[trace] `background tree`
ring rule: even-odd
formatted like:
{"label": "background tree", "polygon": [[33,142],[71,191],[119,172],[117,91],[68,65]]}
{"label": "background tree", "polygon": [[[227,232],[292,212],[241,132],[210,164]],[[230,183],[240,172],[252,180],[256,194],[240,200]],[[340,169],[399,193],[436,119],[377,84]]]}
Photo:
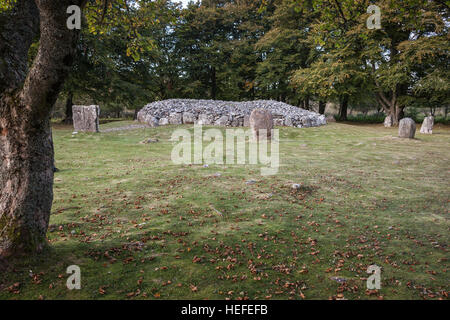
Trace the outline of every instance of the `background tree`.
{"label": "background tree", "polygon": [[[333,95],[338,96],[341,103],[340,117],[344,119],[346,106],[353,93],[363,90],[370,90],[386,114],[392,116],[395,124],[402,117],[404,108],[409,105],[414,93],[425,92],[419,84],[424,81],[430,84],[438,79],[439,83],[448,82],[448,74],[440,71],[429,77],[431,65],[439,65],[439,70],[446,70],[444,61],[448,61],[445,51],[448,31],[444,21],[448,16],[448,6],[439,1],[414,0],[401,2],[395,1],[357,1],[353,0],[337,1],[317,0],[313,2],[314,11],[321,18],[312,24],[311,38],[324,54],[307,70],[299,70],[293,80],[299,86],[307,82],[306,89],[327,96]],[[366,21],[369,16],[366,12],[368,4],[376,3],[381,9],[381,30],[367,28]],[[414,60],[433,46],[439,49],[434,56],[427,53],[427,59]],[[445,95],[447,89],[441,84],[435,95]],[[309,1],[296,1],[301,8],[309,6]],[[409,49],[409,53],[404,51]]]}
{"label": "background tree", "polygon": [[311,61],[311,51],[313,47],[308,39],[309,28],[313,18],[311,9],[306,2],[305,7],[300,10],[299,5],[289,0],[279,0],[274,2],[275,9],[268,19],[270,23],[270,30],[257,42],[257,48],[262,51],[263,61],[258,64],[258,84],[268,97],[275,98],[280,101],[287,102],[308,109],[309,105],[310,94],[307,90],[297,91],[295,87],[291,85],[291,78],[294,71],[308,67]]}

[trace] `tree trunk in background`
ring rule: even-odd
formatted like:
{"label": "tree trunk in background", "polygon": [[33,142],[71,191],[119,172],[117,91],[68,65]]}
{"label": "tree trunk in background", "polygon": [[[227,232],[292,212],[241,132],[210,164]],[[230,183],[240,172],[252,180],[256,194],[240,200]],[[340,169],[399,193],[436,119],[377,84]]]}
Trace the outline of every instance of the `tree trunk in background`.
{"label": "tree trunk in background", "polygon": [[308,110],[310,109],[310,101],[309,97],[306,97],[303,101],[303,109]]}
{"label": "tree trunk in background", "polygon": [[325,112],[326,104],[327,103],[323,101],[319,101],[319,114],[322,114],[322,116]]}
{"label": "tree trunk in background", "polygon": [[[73,4],[83,7],[85,0],[17,0],[14,11],[0,14],[0,66],[0,141],[0,258],[40,252],[46,244],[46,235],[53,197],[53,170],[54,159],[50,125],[50,117],[51,111],[72,64],[79,32],[75,30],[69,30],[66,25],[66,8]],[[39,31],[40,26],[39,50],[30,70],[27,69],[28,50]]]}
{"label": "tree trunk in background", "polygon": [[341,100],[340,102],[339,119],[342,121],[346,121],[347,119],[347,114],[349,97],[348,95],[344,95]]}
{"label": "tree trunk in background", "polygon": [[65,112],[65,118],[63,121],[63,123],[68,124],[73,124],[73,116],[72,112],[73,100],[73,94],[74,93],[70,92],[67,97],[66,101]]}

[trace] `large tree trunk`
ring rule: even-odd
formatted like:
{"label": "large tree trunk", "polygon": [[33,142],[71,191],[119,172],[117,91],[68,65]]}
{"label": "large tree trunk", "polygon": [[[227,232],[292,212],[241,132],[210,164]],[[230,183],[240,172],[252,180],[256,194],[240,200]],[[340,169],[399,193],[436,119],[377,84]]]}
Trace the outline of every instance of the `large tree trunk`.
{"label": "large tree trunk", "polygon": [[341,99],[340,103],[339,118],[341,121],[345,121],[347,120],[348,104],[349,100],[349,96],[348,95],[344,95]]}
{"label": "large tree trunk", "polygon": [[393,90],[391,94],[391,99],[387,98],[385,94],[381,91],[377,93],[377,100],[385,112],[387,117],[388,116],[392,116],[392,125],[394,126],[398,125],[398,124],[400,120],[404,115],[403,111],[404,107],[398,105],[397,100],[397,90]]}
{"label": "large tree trunk", "polygon": [[310,110],[310,99],[308,95],[303,101],[303,109],[308,110]]}
{"label": "large tree trunk", "polygon": [[[14,11],[0,14],[0,76],[0,246],[0,258],[38,252],[45,246],[46,241],[45,237],[49,220],[53,196],[53,150],[50,126],[50,113],[72,64],[79,33],[77,30],[69,30],[66,25],[66,8],[74,3],[83,7],[85,0],[17,0]],[[40,27],[39,50],[31,69],[27,71],[28,50]]]}
{"label": "large tree trunk", "polygon": [[15,104],[14,100],[3,97],[0,103],[2,109],[7,108],[11,110],[9,117],[2,116],[1,122],[2,132],[0,142],[0,161],[2,165],[0,171],[0,233],[0,256],[9,256],[14,254],[41,251],[45,244],[45,237],[48,225],[53,196],[53,174],[54,166],[52,141],[50,129],[49,118],[35,121],[24,115],[17,117],[18,111],[23,110],[24,106],[19,104]]}
{"label": "large tree trunk", "polygon": [[319,101],[319,114],[323,114],[322,115],[325,113],[326,103],[325,101]]}

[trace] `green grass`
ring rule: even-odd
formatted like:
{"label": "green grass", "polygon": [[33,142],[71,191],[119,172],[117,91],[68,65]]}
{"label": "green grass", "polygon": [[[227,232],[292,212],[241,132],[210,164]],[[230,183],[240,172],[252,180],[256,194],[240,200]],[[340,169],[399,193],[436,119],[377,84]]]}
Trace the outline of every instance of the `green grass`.
{"label": "green grass", "polygon": [[[396,129],[387,129],[379,125],[352,125],[335,123],[323,127],[306,129],[280,128],[280,170],[276,176],[261,176],[257,165],[173,165],[170,159],[172,126],[106,133],[72,135],[72,128],[56,125],[54,129],[56,164],[60,171],[55,175],[54,200],[48,236],[50,249],[38,257],[24,260],[11,271],[0,274],[0,299],[327,299],[331,298],[358,299],[446,299],[449,288],[449,244],[450,129],[438,124],[431,135],[418,134],[414,140],[396,139]],[[380,291],[366,291],[366,269],[371,263],[382,267]],[[66,268],[73,263],[81,267],[82,289],[70,291],[66,288]],[[139,144],[146,137],[159,138],[159,143]],[[291,189],[292,183],[302,184],[298,192]],[[113,122],[104,126],[123,126],[122,122]],[[345,283],[336,282],[334,277],[345,278]],[[258,181],[252,185],[244,183],[251,179]]]}

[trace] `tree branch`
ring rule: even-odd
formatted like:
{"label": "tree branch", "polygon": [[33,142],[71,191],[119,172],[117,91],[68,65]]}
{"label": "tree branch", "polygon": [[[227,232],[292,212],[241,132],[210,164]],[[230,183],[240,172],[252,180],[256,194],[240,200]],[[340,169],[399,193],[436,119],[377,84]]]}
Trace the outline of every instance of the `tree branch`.
{"label": "tree branch", "polygon": [[39,30],[39,12],[35,4],[34,0],[17,0],[15,6],[12,11],[0,14],[0,94],[6,90],[11,91],[20,88],[26,77],[28,66],[28,51]]}
{"label": "tree branch", "polygon": [[40,46],[36,57],[26,79],[22,90],[19,96],[23,105],[32,112],[37,121],[47,114],[54,103],[60,91],[62,85],[72,65],[79,35],[79,30],[69,30],[67,27],[67,8],[71,5],[77,5],[83,8],[87,0],[35,0],[37,6],[40,14]]}
{"label": "tree branch", "polygon": [[334,2],[338,10],[340,15],[344,21],[344,25],[346,26],[347,24],[347,19],[346,19],[341,7],[340,3],[336,0],[334,0]]}

